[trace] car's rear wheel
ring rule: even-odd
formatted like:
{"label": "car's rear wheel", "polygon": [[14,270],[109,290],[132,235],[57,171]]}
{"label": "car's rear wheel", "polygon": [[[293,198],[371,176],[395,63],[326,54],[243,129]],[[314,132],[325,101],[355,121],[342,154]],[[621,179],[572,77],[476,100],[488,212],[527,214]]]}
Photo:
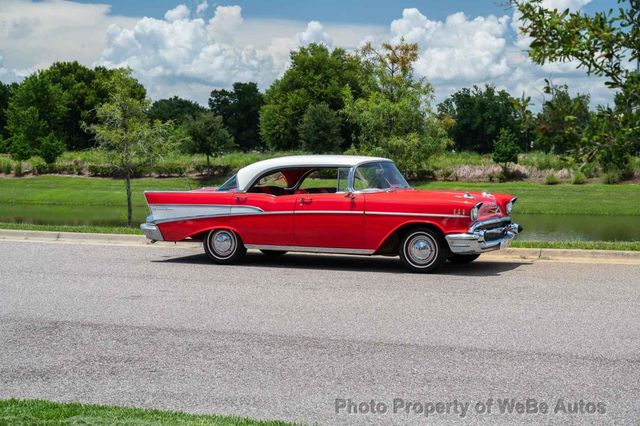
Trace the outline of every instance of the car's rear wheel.
{"label": "car's rear wheel", "polygon": [[432,230],[427,228],[419,228],[407,233],[401,241],[399,253],[401,259],[405,266],[411,271],[416,272],[427,273],[435,271],[446,260],[445,249],[442,238],[439,234]]}
{"label": "car's rear wheel", "polygon": [[246,249],[240,237],[233,231],[225,229],[211,230],[205,238],[203,242],[204,249],[206,254],[213,262],[221,264],[230,264],[235,263],[245,255]]}
{"label": "car's rear wheel", "polygon": [[460,264],[467,264],[472,262],[477,259],[480,255],[478,254],[473,254],[471,255],[453,255],[448,258],[448,259],[451,263]]}
{"label": "car's rear wheel", "polygon": [[260,250],[262,253],[268,256],[273,257],[278,257],[283,255],[287,253],[287,251],[277,250]]}

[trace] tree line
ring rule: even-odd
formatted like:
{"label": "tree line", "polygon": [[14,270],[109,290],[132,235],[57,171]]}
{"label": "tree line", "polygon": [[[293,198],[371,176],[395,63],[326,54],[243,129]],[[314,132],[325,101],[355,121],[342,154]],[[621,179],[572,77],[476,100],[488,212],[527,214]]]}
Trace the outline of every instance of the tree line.
{"label": "tree line", "polygon": [[[590,74],[608,77],[608,85],[615,93],[614,105],[592,108],[587,94],[570,94],[568,86],[547,81],[544,99],[537,113],[532,112],[531,97],[516,97],[491,85],[461,89],[437,105],[433,105],[433,87],[423,78],[417,78],[412,67],[418,56],[418,46],[409,42],[385,43],[378,47],[368,44],[354,53],[314,43],[291,53],[290,67],[263,94],[254,82],[236,82],[231,89],[211,90],[207,106],[177,97],[148,102],[145,88],[131,76],[130,70],[85,67],[76,62],[61,62],[33,74],[19,84],[0,84],[0,150],[21,161],[37,154],[50,163],[65,150],[82,150],[101,146],[100,126],[105,124],[104,106],[113,105],[117,96],[137,103],[136,119],[149,128],[161,129],[174,148],[190,153],[202,153],[209,157],[228,151],[302,151],[314,153],[359,153],[392,157],[409,176],[417,176],[430,157],[447,149],[493,154],[495,161],[505,166],[516,161],[519,152],[537,150],[568,156],[580,163],[598,162],[605,169],[624,173],[630,170],[630,156],[639,154],[640,74],[624,66],[625,60],[638,58],[638,1],[631,0],[631,7],[592,16],[544,9],[539,1],[512,2],[522,14],[522,31],[533,38],[529,55],[536,62],[575,60]],[[125,123],[128,111],[121,111]]]}

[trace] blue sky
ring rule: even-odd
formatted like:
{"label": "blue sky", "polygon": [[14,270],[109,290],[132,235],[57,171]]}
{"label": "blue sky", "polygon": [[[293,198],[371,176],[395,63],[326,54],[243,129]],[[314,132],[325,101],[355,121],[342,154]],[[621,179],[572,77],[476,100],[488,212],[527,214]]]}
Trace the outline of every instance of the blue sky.
{"label": "blue sky", "polygon": [[[492,14],[497,15],[509,13],[508,8],[503,5],[507,0],[455,0],[451,1],[433,0],[409,1],[379,0],[304,0],[300,1],[282,0],[241,0],[225,2],[210,2],[210,6],[235,4],[242,7],[244,16],[248,18],[275,18],[307,21],[314,20],[329,22],[352,22],[384,25],[389,22],[389,17],[399,15],[404,8],[417,8],[430,18],[442,20],[452,13],[463,11],[467,16],[474,17]],[[100,2],[112,5],[112,13],[127,16],[147,16],[157,18],[163,17],[165,12],[181,2],[173,0],[112,0]],[[596,0],[585,6],[584,11],[589,12],[617,6],[616,0]],[[198,2],[191,0],[182,3],[195,6]],[[84,3],[96,3],[91,0],[80,0]]]}
{"label": "blue sky", "polygon": [[[223,3],[205,0],[0,0],[0,81],[20,81],[25,76],[56,61],[76,60],[89,66],[130,67],[153,99],[178,95],[205,104],[210,89],[230,87],[235,81],[256,81],[263,90],[283,74],[289,64],[289,52],[312,42],[353,50],[366,41],[376,43],[403,38],[420,45],[420,55],[415,64],[415,73],[434,84],[436,102],[465,86],[492,84],[517,96],[524,94],[532,97],[535,105],[542,104],[545,79],[568,85],[571,91],[589,94],[594,104],[610,102],[612,95],[600,79],[588,76],[573,63],[537,65],[532,63],[526,52],[529,40],[517,32],[518,16],[500,0],[418,1],[344,0],[291,1],[279,0],[231,0]],[[562,9],[582,10],[588,13],[617,6],[616,0],[543,0],[546,6]]]}

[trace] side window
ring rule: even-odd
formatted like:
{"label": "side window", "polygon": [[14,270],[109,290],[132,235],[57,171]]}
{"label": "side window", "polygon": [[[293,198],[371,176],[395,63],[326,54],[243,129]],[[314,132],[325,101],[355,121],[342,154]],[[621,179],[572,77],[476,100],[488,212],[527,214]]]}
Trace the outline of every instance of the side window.
{"label": "side window", "polygon": [[267,175],[258,180],[254,187],[278,187],[283,189],[287,187],[287,182],[283,174],[280,171]]}
{"label": "side window", "polygon": [[304,180],[301,184],[298,189],[306,192],[315,193],[328,193],[343,192],[347,191],[349,168],[325,168],[321,169],[316,169],[306,176]]}

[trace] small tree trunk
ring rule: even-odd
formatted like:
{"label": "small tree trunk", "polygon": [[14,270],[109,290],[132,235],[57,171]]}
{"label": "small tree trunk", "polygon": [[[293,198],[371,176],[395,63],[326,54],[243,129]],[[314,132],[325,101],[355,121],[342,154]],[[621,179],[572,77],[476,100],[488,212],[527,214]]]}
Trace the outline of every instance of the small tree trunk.
{"label": "small tree trunk", "polygon": [[130,229],[132,226],[132,197],[131,188],[130,175],[130,171],[127,169],[125,177],[125,184],[127,199],[127,225]]}
{"label": "small tree trunk", "polygon": [[209,176],[210,178],[211,174],[210,159],[208,152],[206,155],[207,165],[207,176]]}

